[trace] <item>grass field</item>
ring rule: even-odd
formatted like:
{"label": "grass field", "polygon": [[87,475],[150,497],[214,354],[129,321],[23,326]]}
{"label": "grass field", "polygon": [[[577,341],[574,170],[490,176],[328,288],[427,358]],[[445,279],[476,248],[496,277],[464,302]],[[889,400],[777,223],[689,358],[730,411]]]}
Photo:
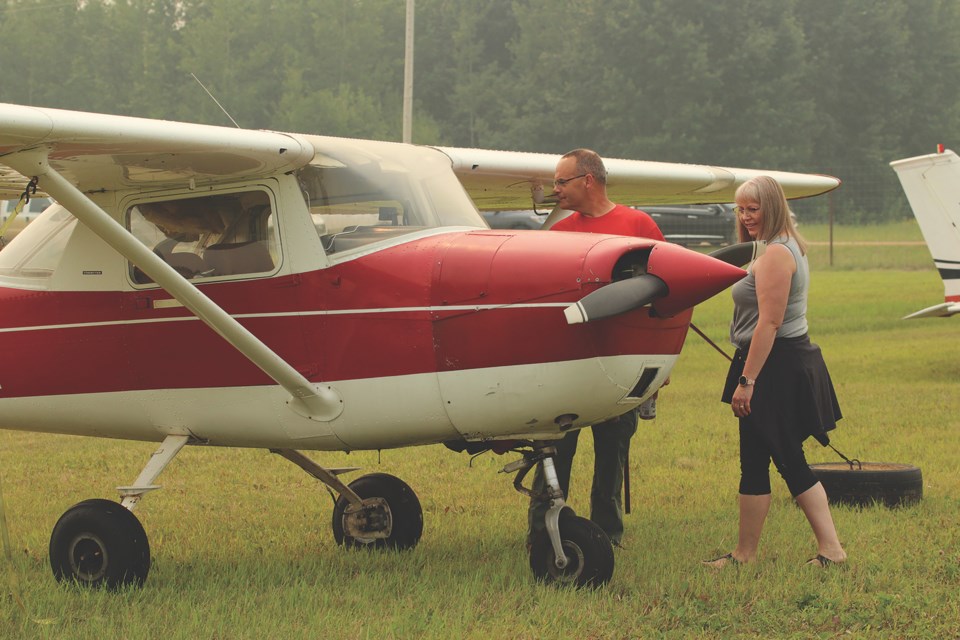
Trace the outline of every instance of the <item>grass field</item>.
{"label": "grass field", "polygon": [[[418,548],[406,553],[345,552],[335,545],[330,528],[332,501],[319,484],[279,457],[260,451],[187,448],[159,478],[164,489],[150,494],[136,511],[150,537],[154,563],[146,588],[112,594],[58,585],[50,574],[46,550],[52,525],[68,506],[87,497],[115,498],[114,486],[133,481],[155,445],[0,431],[0,471],[13,557],[3,568],[0,638],[45,638],[469,638],[960,638],[960,550],[956,525],[960,520],[960,365],[957,355],[958,320],[901,321],[904,314],[942,301],[942,286],[922,245],[871,246],[836,246],[832,269],[812,251],[811,337],[823,347],[845,415],[832,441],[846,455],[868,461],[906,462],[922,467],[925,497],[917,506],[897,510],[834,508],[834,517],[851,561],[825,571],[802,565],[815,551],[812,534],[779,478],[774,478],[774,501],[757,564],[715,573],[700,568],[698,560],[730,551],[736,540],[737,424],[718,399],[726,362],[692,332],[669,385],[661,394],[658,420],[641,424],[632,448],[633,508],[612,582],[600,591],[576,591],[535,584],[524,551],[525,501],[498,470],[515,457],[486,454],[472,461],[437,446],[394,451],[313,455],[328,466],[354,465],[398,475],[414,487],[424,507],[425,534]],[[694,324],[723,346],[732,303],[725,293],[696,310]],[[592,460],[586,431],[575,466],[571,503],[586,513]],[[836,454],[811,442],[807,451],[811,462],[835,461]],[[894,240],[861,236],[850,241]],[[803,229],[815,242],[817,229]]]}

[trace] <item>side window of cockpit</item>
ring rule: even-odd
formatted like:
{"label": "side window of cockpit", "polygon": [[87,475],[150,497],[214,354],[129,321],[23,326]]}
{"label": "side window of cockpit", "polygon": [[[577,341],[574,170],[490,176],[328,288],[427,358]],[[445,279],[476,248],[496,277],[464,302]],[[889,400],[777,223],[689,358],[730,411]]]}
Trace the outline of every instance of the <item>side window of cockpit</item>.
{"label": "side window of cockpit", "polygon": [[59,264],[78,220],[64,208],[58,205],[52,207],[24,228],[11,243],[0,251],[0,276],[6,276],[30,279],[40,283],[51,280]]}
{"label": "side window of cockpit", "polygon": [[[226,278],[271,273],[279,262],[273,213],[269,195],[263,190],[139,203],[128,209],[126,219],[128,228],[138,239],[183,276],[189,279]],[[148,284],[152,280],[136,266],[130,265],[131,278],[138,284]]]}

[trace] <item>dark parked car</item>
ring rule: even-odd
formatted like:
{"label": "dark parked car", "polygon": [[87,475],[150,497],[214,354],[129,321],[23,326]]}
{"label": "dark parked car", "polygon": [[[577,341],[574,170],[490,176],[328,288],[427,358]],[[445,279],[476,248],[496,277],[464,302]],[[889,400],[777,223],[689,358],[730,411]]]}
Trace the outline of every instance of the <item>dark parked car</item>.
{"label": "dark parked car", "polygon": [[658,225],[668,241],[687,246],[703,244],[718,245],[732,244],[736,242],[735,213],[733,204],[709,204],[705,205],[670,205],[642,206],[638,208],[648,213]]}
{"label": "dark parked car", "polygon": [[[668,241],[687,246],[700,244],[723,245],[736,243],[735,214],[731,204],[709,204],[707,205],[662,205],[637,207],[650,215],[658,225]],[[508,229],[539,229],[547,217],[548,209],[539,215],[533,211],[513,211],[483,212],[484,217],[491,228]]]}

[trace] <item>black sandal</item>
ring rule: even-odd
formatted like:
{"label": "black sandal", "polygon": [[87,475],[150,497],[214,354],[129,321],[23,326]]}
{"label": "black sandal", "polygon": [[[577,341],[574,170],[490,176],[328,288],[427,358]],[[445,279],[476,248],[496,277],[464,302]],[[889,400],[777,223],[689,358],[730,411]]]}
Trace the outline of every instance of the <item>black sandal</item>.
{"label": "black sandal", "polygon": [[[711,560],[701,561],[701,564],[716,569],[724,568],[727,564],[738,565],[744,564],[742,562],[735,558],[731,552]],[[721,565],[717,566],[714,564],[722,560],[726,561]]]}
{"label": "black sandal", "polygon": [[817,566],[821,568],[825,568],[836,563],[834,561],[819,553],[816,557],[812,558],[805,563],[809,565]]}

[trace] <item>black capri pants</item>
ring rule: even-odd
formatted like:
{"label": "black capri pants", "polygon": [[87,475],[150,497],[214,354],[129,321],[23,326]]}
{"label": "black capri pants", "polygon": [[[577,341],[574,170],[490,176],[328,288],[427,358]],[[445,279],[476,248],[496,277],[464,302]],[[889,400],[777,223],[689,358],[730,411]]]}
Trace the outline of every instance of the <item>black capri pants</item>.
{"label": "black capri pants", "polygon": [[[755,383],[749,416],[739,419],[741,479],[739,493],[747,495],[765,495],[771,492],[769,466],[771,459],[795,498],[818,483],[805,458],[803,443],[812,434],[823,446],[829,443],[828,433],[842,416],[833,386],[819,347],[805,335],[794,338],[777,338]],[[741,375],[749,346],[737,350],[729,369],[722,400],[729,403]]]}
{"label": "black capri pants", "polygon": [[739,493],[746,495],[766,495],[771,493],[769,466],[771,460],[786,483],[792,496],[796,497],[814,486],[818,480],[810,469],[805,457],[802,441],[784,442],[775,450],[766,443],[764,438],[757,433],[758,428],[763,429],[762,425],[751,424],[750,416],[740,419],[740,467],[741,471]]}

